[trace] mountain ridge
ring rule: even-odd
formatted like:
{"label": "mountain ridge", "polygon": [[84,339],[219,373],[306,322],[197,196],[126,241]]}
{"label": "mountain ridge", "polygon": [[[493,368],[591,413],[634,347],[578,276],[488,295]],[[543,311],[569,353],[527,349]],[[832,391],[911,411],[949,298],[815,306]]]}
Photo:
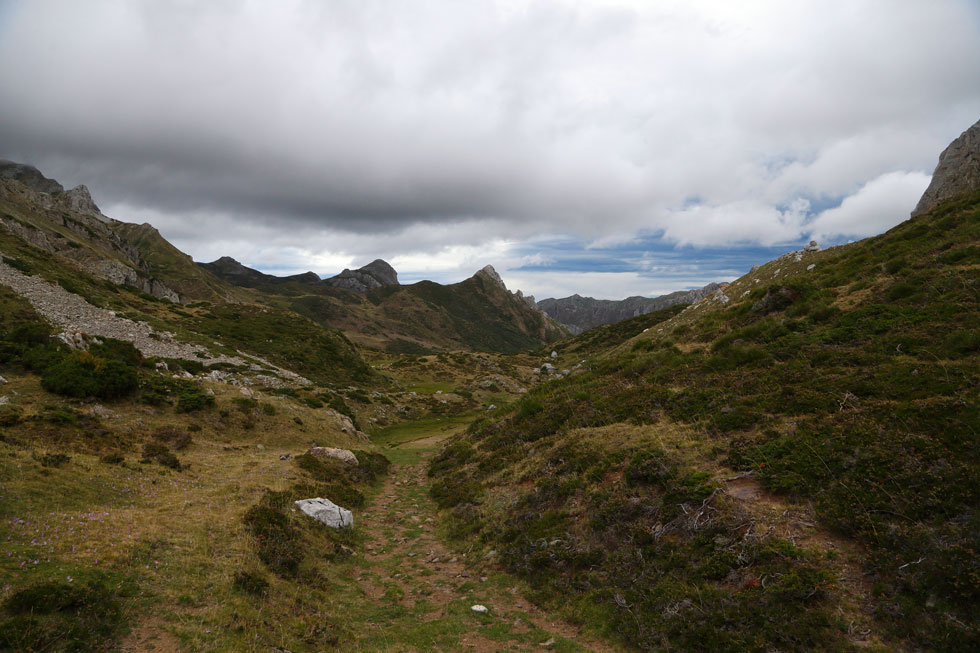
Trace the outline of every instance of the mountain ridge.
{"label": "mountain ridge", "polygon": [[684,291],[678,291],[657,297],[632,296],[622,300],[605,300],[586,297],[576,294],[561,299],[549,298],[537,301],[536,305],[553,319],[565,326],[575,335],[598,326],[612,323],[653,312],[677,304],[692,304],[724,287],[724,284],[712,282],[701,288]]}

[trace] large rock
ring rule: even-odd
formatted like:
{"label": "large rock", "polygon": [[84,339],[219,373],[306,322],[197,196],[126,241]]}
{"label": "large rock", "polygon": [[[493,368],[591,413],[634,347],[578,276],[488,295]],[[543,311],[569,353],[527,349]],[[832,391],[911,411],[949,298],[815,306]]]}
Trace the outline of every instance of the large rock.
{"label": "large rock", "polygon": [[324,284],[343,289],[361,293],[384,286],[399,285],[396,271],[385,261],[378,259],[357,270],[344,269],[341,274],[323,281]]}
{"label": "large rock", "polygon": [[334,459],[353,465],[357,466],[359,463],[354,453],[349,450],[329,447],[313,447],[305,453],[321,460]]}
{"label": "large rock", "polygon": [[931,182],[911,214],[913,218],[930,211],[939,204],[980,190],[980,120],[951,143],[941,154]]}
{"label": "large rock", "polygon": [[353,527],[353,516],[351,511],[337,505],[327,499],[319,498],[299,500],[294,502],[301,512],[332,528]]}

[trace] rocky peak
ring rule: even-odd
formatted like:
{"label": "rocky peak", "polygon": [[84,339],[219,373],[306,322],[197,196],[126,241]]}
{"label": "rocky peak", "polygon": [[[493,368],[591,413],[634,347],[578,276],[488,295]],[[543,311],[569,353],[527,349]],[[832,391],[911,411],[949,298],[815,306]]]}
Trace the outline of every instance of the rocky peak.
{"label": "rocky peak", "polygon": [[375,277],[382,285],[399,285],[396,271],[392,266],[382,259],[377,259],[360,269],[361,272],[368,273]]}
{"label": "rocky peak", "polygon": [[7,160],[0,158],[0,179],[14,179],[21,182],[29,188],[37,192],[49,194],[65,191],[63,186],[55,180],[45,177],[36,167]]}
{"label": "rocky peak", "polygon": [[914,217],[928,212],[941,203],[980,190],[980,120],[951,143],[941,154],[931,182],[911,214]]}
{"label": "rocky peak", "polygon": [[70,210],[74,212],[91,215],[104,219],[100,210],[93,200],[88,189],[85,185],[79,185],[74,188],[66,192],[64,196]]}
{"label": "rocky peak", "polygon": [[487,265],[476,273],[474,276],[486,279],[506,290],[506,287],[502,279],[492,265]]}
{"label": "rocky peak", "polygon": [[393,267],[383,260],[378,259],[357,270],[344,269],[339,275],[323,280],[324,284],[343,289],[361,293],[384,286],[399,285],[396,272]]}

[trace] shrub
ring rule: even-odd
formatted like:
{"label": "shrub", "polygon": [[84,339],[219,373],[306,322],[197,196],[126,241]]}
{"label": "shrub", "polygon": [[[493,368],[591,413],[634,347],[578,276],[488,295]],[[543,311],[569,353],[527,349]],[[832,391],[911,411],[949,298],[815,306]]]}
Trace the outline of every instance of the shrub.
{"label": "shrub", "polygon": [[241,571],[236,573],[233,582],[233,588],[241,592],[254,596],[263,597],[267,595],[270,585],[268,581],[258,573],[252,572]]}
{"label": "shrub", "polygon": [[32,457],[45,467],[52,467],[59,468],[71,461],[71,457],[62,453],[46,453],[40,455],[34,454]]}
{"label": "shrub", "polygon": [[167,426],[156,429],[153,434],[153,437],[165,443],[175,450],[183,450],[192,443],[192,439],[189,434],[172,426]]}
{"label": "shrub", "polygon": [[283,576],[294,576],[304,556],[299,535],[295,527],[289,521],[286,513],[279,509],[264,505],[256,505],[249,509],[243,517],[244,522],[251,535],[255,538],[258,548],[258,556],[273,572]]}
{"label": "shrub", "polygon": [[15,591],[3,602],[3,610],[7,617],[0,622],[0,650],[21,651],[72,651],[103,650],[107,642],[119,632],[124,622],[123,612],[118,599],[118,587],[103,575],[93,575],[88,579],[77,578],[74,582],[56,581],[43,581]]}
{"label": "shrub", "polygon": [[46,370],[41,380],[42,387],[46,390],[60,395],[78,398],[95,397],[106,400],[118,399],[136,391],[138,387],[136,371],[117,360],[108,360],[96,357],[87,352],[77,351],[70,354]]}
{"label": "shrub", "polygon": [[158,441],[151,441],[143,445],[143,462],[154,462],[177,471],[181,471],[183,467],[177,458],[169,449],[166,445]]}
{"label": "shrub", "polygon": [[277,413],[275,406],[269,403],[262,403],[258,405],[262,413],[268,416],[273,416]]}
{"label": "shrub", "polygon": [[184,413],[198,411],[214,405],[215,401],[213,396],[205,393],[200,387],[193,383],[187,382],[181,388],[178,395],[178,399],[176,409],[177,413]]}
{"label": "shrub", "polygon": [[20,422],[22,418],[22,409],[18,406],[8,404],[0,406],[0,426],[7,427],[14,426]]}
{"label": "shrub", "polygon": [[121,464],[124,460],[124,456],[119,452],[109,452],[100,456],[100,462],[107,464]]}
{"label": "shrub", "polygon": [[95,356],[111,360],[116,360],[132,367],[137,367],[141,365],[143,361],[142,353],[129,342],[111,338],[105,338],[101,344],[92,344],[89,348],[89,352]]}

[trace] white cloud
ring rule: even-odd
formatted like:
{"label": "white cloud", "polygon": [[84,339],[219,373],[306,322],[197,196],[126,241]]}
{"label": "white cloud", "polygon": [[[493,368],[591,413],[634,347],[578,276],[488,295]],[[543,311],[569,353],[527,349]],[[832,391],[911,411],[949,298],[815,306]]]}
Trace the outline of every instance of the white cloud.
{"label": "white cloud", "polygon": [[842,237],[861,238],[880,233],[907,219],[911,211],[929,183],[931,176],[918,172],[890,172],[876,178],[864,185],[855,193],[844,199],[840,206],[821,212],[808,226],[812,237],[818,241]]}
{"label": "white cloud", "polygon": [[[0,5],[1,156],[30,161],[67,185],[85,183],[112,217],[146,219],[201,261],[228,255],[260,265],[328,274],[378,258],[404,261],[406,275],[468,276],[482,260],[507,270],[510,253],[546,234],[566,234],[593,244],[595,252],[628,243],[639,233],[662,232],[668,241],[692,246],[783,243],[799,238],[808,230],[803,197],[819,206],[874,190],[873,183],[890,175],[929,173],[941,149],[980,115],[980,13],[974,3],[951,0],[683,2],[543,0],[538,2],[425,0],[409,3],[363,0],[358,2],[160,3],[155,0],[39,0]],[[816,218],[818,224],[865,234],[906,214],[885,218],[880,211],[854,211],[854,201]]]}
{"label": "white cloud", "polygon": [[796,198],[787,209],[781,210],[758,201],[748,200],[739,201],[719,206],[698,205],[666,215],[661,221],[665,239],[680,245],[707,245],[716,246],[742,242],[756,243],[767,246],[794,241],[800,237],[810,203],[804,198]]}

